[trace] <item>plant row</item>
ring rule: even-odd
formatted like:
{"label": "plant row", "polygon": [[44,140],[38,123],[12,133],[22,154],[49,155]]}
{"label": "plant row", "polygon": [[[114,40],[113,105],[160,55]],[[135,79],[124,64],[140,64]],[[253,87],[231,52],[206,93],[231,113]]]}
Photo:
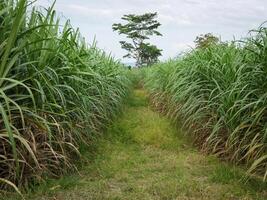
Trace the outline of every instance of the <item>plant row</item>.
{"label": "plant row", "polygon": [[80,147],[91,142],[93,137],[103,129],[118,112],[128,91],[129,81],[127,77],[127,72],[121,64],[97,48],[94,44],[89,46],[79,32],[73,28],[68,20],[62,25],[52,6],[47,9],[34,6],[32,2],[27,0],[5,0],[0,2],[0,114],[0,185],[1,189],[18,186],[26,186],[47,176],[58,176],[68,169],[74,169],[73,158],[77,159]]}
{"label": "plant row", "polygon": [[261,174],[264,179],[266,179],[267,173],[267,30],[263,25],[257,30],[252,31],[249,37],[241,41],[225,43],[215,44],[205,48],[198,48],[186,53],[182,57],[161,63],[146,71],[146,78],[145,85],[151,95],[151,99],[156,107],[169,116],[176,122],[182,123],[184,127],[189,128],[188,133],[192,135],[196,143],[205,150],[215,154],[222,158],[247,165],[250,173]]}

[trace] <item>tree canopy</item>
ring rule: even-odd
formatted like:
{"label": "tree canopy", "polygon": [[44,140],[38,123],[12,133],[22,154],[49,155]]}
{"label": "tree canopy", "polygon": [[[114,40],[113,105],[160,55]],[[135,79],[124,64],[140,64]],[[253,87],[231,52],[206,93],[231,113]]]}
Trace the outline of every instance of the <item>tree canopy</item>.
{"label": "tree canopy", "polygon": [[127,22],[125,24],[117,23],[113,24],[112,27],[114,31],[118,31],[118,33],[124,35],[132,41],[130,42],[124,41],[120,41],[121,47],[127,51],[127,53],[124,57],[132,58],[136,60],[136,64],[138,67],[146,65],[150,65],[158,61],[158,57],[161,56],[161,51],[163,50],[157,48],[157,46],[151,44],[145,41],[150,39],[150,36],[162,36],[162,34],[157,30],[161,24],[156,20],[157,16],[157,13],[148,13],[141,15],[136,15],[134,14],[124,15],[121,19]]}
{"label": "tree canopy", "polygon": [[215,37],[212,33],[208,33],[206,34],[202,34],[196,37],[195,41],[194,41],[196,45],[196,48],[200,48],[201,49],[206,48],[214,44],[218,44],[220,40],[216,35]]}

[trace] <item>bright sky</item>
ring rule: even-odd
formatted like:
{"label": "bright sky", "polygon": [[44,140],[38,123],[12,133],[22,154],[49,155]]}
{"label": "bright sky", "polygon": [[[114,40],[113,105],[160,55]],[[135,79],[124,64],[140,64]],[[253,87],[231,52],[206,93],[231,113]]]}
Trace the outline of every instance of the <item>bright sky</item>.
{"label": "bright sky", "polygon": [[[181,52],[194,45],[193,42],[197,35],[210,32],[221,36],[222,40],[232,40],[234,37],[238,39],[247,35],[248,30],[258,27],[262,22],[267,21],[267,0],[57,0],[55,7],[59,14],[64,16],[69,19],[74,27],[79,27],[83,36],[87,39],[88,43],[92,43],[95,36],[98,42],[98,47],[112,53],[112,55],[118,59],[122,59],[125,51],[121,49],[119,41],[123,38],[116,33],[112,31],[112,24],[121,22],[120,18],[125,14],[142,14],[146,12],[158,12],[158,19],[162,25],[159,30],[164,37],[152,38],[151,42],[155,44],[163,50],[163,55],[160,60],[164,60],[176,56]],[[44,6],[51,5],[52,0],[37,0],[37,4]],[[123,62],[131,62],[127,59],[124,59]]]}

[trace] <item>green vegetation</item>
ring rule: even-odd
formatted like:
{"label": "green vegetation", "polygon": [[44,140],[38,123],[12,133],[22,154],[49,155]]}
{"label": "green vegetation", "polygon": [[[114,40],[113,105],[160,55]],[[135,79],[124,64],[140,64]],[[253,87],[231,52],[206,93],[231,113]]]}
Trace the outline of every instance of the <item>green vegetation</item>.
{"label": "green vegetation", "polygon": [[192,147],[191,142],[185,137],[182,130],[171,125],[168,119],[156,112],[152,111],[148,104],[149,102],[145,92],[139,89],[134,91],[134,95],[128,100],[128,104],[123,113],[107,130],[105,134],[94,143],[97,150],[91,151],[87,155],[90,161],[87,165],[83,165],[80,171],[80,177],[75,174],[57,180],[51,181],[37,188],[34,193],[28,196],[28,199],[44,200],[55,199],[78,200],[88,199],[96,200],[125,199],[129,200],[144,199],[157,199],[161,200],[168,199],[200,199],[207,200],[242,199],[246,200],[253,199],[266,199],[266,193],[267,185],[256,179],[245,179],[245,174],[243,170],[218,161],[215,157],[202,154]]}
{"label": "green vegetation", "polygon": [[185,54],[183,58],[169,61],[165,63],[161,63],[146,72],[146,88],[149,90],[151,98],[155,106],[161,111],[166,114],[175,122],[183,122],[183,126],[189,129],[188,133],[192,134],[196,144],[197,144],[204,150],[215,154],[223,159],[247,165],[249,174],[260,175],[265,181],[267,177],[267,128],[266,124],[267,116],[267,28],[262,27],[257,30],[253,31],[253,36],[239,43],[228,43],[210,45],[209,47],[197,49]]}
{"label": "green vegetation", "polygon": [[75,170],[73,158],[77,159],[79,155],[79,148],[92,141],[93,136],[105,127],[119,110],[128,90],[129,83],[122,65],[98,49],[94,45],[88,46],[78,31],[73,29],[68,21],[62,27],[53,8],[43,9],[30,6],[30,1],[25,0],[13,1],[0,1],[0,111],[1,115],[0,126],[0,189],[5,190],[11,187],[26,187],[39,182],[44,177],[59,176],[68,169]]}
{"label": "green vegetation", "polygon": [[212,35],[214,34],[208,33],[206,34],[202,34],[196,37],[195,41],[194,41],[196,48],[206,48],[210,46],[218,44],[220,41],[220,39],[216,36]]}
{"label": "green vegetation", "polygon": [[[53,8],[38,8],[29,0],[5,0],[0,2],[0,180],[1,199],[22,199],[22,192],[29,199],[176,199],[267,199],[266,189],[267,169],[267,28],[261,27],[253,32],[252,36],[240,42],[223,43],[216,37],[210,34],[200,35],[195,41],[197,48],[187,53],[181,58],[158,64],[151,68],[135,69],[130,72],[120,63],[97,48],[95,44],[89,46],[80,33],[71,26],[68,20],[62,25]],[[136,58],[138,67],[158,62],[161,50],[145,41],[152,35],[161,36],[157,29],[161,25],[156,19],[158,13],[149,13],[142,15],[125,15],[121,18],[128,24],[113,24],[113,30],[127,36],[132,42],[121,41],[122,48],[128,51],[127,57]],[[216,155],[220,160],[213,155],[202,154],[193,147],[194,142],[202,150]],[[134,95],[128,97],[131,86],[135,86]],[[232,166],[225,161],[231,161],[240,165]],[[122,110],[121,117],[116,118],[115,123],[111,123]],[[172,121],[164,117],[162,113],[168,116]],[[149,95],[142,88],[144,85]],[[244,171],[241,167],[248,169]]]}
{"label": "green vegetation", "polygon": [[154,45],[144,42],[149,39],[149,37],[154,35],[159,36],[163,35],[159,32],[157,30],[161,24],[156,20],[157,13],[145,13],[147,14],[139,15],[130,14],[122,16],[122,20],[125,20],[127,23],[123,25],[121,23],[117,24],[115,23],[112,27],[114,31],[118,31],[119,33],[124,35],[128,38],[132,40],[132,42],[120,41],[121,47],[128,52],[124,57],[136,59],[136,66],[140,67],[142,66],[146,66],[154,64],[158,61],[158,57],[161,56],[161,50]]}

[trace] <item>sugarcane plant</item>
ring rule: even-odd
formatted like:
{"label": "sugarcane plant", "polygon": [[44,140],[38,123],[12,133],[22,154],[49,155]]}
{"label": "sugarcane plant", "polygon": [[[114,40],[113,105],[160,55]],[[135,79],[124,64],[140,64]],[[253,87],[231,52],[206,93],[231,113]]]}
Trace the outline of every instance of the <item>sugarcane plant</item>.
{"label": "sugarcane plant", "polygon": [[95,44],[88,45],[78,31],[73,28],[68,20],[62,25],[53,8],[54,4],[49,8],[45,9],[37,7],[31,2],[27,0],[19,0],[15,1],[0,1],[0,115],[0,190],[12,188],[16,189],[29,186],[48,176],[59,176],[67,170],[75,169],[75,163],[72,158],[80,155],[79,150],[80,145],[87,144],[92,136],[99,132],[106,126],[119,110],[124,98],[127,94],[129,82],[127,76],[127,72],[120,63],[97,48]]}
{"label": "sugarcane plant", "polygon": [[197,48],[186,53],[183,57],[159,64],[146,73],[146,86],[150,93],[153,100],[154,104],[158,109],[166,114],[176,122],[182,121],[184,126],[188,128],[195,139],[195,143],[202,147],[203,150],[213,153],[225,159],[238,163],[247,165],[249,174],[260,175],[265,181],[267,177],[267,86],[267,28],[263,25],[257,30],[252,30],[253,34],[248,38],[241,41],[235,41],[227,43],[216,42],[210,44],[204,48]]}

